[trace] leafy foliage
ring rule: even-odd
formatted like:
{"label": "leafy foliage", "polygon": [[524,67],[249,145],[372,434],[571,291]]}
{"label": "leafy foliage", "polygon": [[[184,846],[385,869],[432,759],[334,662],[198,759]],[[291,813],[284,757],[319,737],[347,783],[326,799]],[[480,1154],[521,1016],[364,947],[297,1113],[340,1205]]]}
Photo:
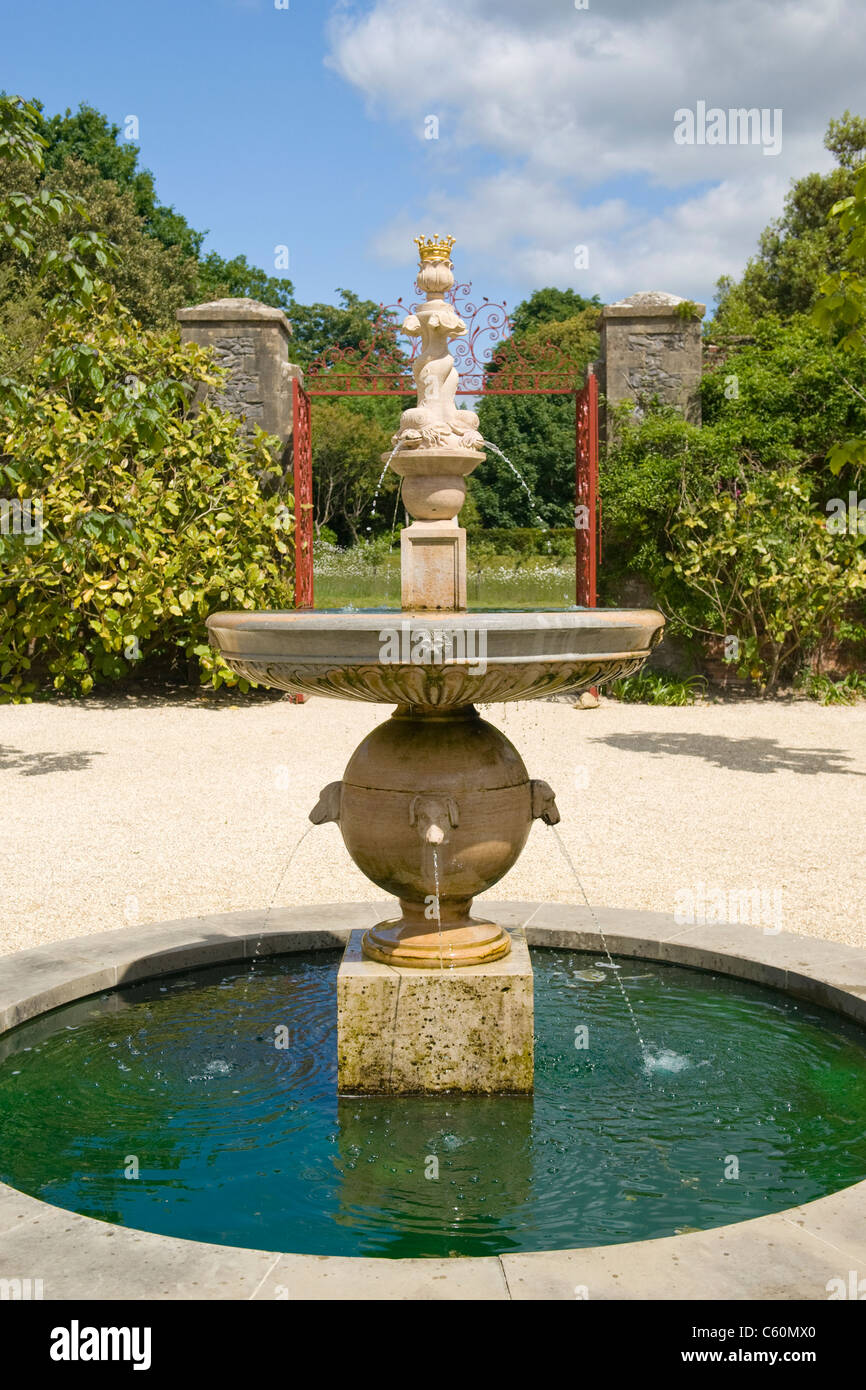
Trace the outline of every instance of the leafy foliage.
{"label": "leafy foliage", "polygon": [[629,703],[641,703],[659,706],[684,706],[694,704],[706,691],[706,681],[700,677],[678,680],[667,676],[663,673],[644,669],[632,675],[613,682],[608,689],[610,694],[621,701]]}
{"label": "leafy foliage", "polygon": [[838,162],[829,175],[812,174],[793,183],[780,218],[769,224],[739,283],[720,280],[718,310],[708,330],[709,357],[702,385],[703,428],[696,429],[656,404],[640,424],[623,409],[618,440],[602,460],[604,535],[603,591],[606,599],[616,598],[631,576],[639,574],[671,617],[673,631],[693,637],[737,638],[739,671],[767,692],[803,672],[841,642],[863,650],[864,548],[860,535],[828,531],[826,509],[840,487],[835,478],[847,463],[859,468],[866,457],[866,342],[866,180],[862,168],[866,139],[866,120],[847,113],[829,125],[825,143]]}
{"label": "leafy foliage", "polygon": [[229,297],[248,297],[274,308],[289,310],[292,304],[293,286],[290,279],[270,276],[263,270],[248,263],[246,257],[241,254],[227,261],[213,251],[199,260],[195,299],[202,302]]}
{"label": "leafy foliage", "polygon": [[108,271],[118,260],[115,248],[98,230],[78,228],[60,238],[60,246],[50,247],[37,258],[39,236],[72,212],[85,222],[91,221],[84,203],[65,190],[33,186],[33,179],[43,171],[45,142],[38,130],[38,108],[18,97],[0,97],[0,167],[13,175],[0,186],[0,268],[13,257],[36,262],[36,273],[49,284],[54,310],[88,310],[102,284],[98,273]]}
{"label": "leafy foliage", "polygon": [[[270,463],[272,441],[259,430],[247,439],[236,419],[206,404],[194,413],[190,407],[197,385],[220,383],[208,353],[169,334],[144,331],[94,270],[112,266],[111,250],[99,233],[63,230],[62,218],[86,211],[66,189],[0,194],[0,262],[11,254],[28,260],[48,227],[58,235],[41,259],[37,281],[45,290],[49,325],[31,359],[0,378],[0,521],[0,701],[25,700],[47,687],[68,694],[85,694],[97,684],[143,673],[165,675],[197,664],[215,685],[236,679],[208,646],[204,624],[208,612],[224,603],[252,608],[285,602],[290,591],[289,498],[263,498],[256,478]],[[23,177],[41,169],[44,146],[34,108],[14,98],[0,98],[0,146],[4,162]]]}
{"label": "leafy foliage", "polygon": [[[75,113],[45,117],[39,101],[26,104],[32,115],[32,130],[44,154],[35,168],[48,189],[81,187],[93,227],[114,238],[123,251],[116,274],[107,276],[147,328],[167,326],[178,306],[223,297],[250,297],[284,310],[293,302],[293,283],[249,264],[243,255],[227,259],[214,252],[203,253],[206,232],[193,229],[180,213],[158,201],[152,172],[138,167],[139,151],[135,143],[123,138],[121,127],[84,102]],[[143,277],[146,285],[135,285]]]}
{"label": "leafy foliage", "polygon": [[47,326],[48,304],[58,289],[56,275],[44,273],[64,255],[66,247],[96,228],[103,241],[123,251],[101,268],[101,277],[111,282],[121,300],[139,321],[153,327],[172,327],[176,309],[195,297],[197,284],[196,264],[182,255],[177,247],[168,249],[143,230],[130,192],[99,176],[92,166],[70,158],[60,172],[49,170],[43,179],[36,169],[22,170],[7,161],[0,161],[0,197],[29,197],[32,206],[46,201],[57,208],[57,216],[34,227],[26,255],[19,244],[9,239],[0,253],[0,329],[7,339],[6,354],[15,353],[26,359],[37,347]]}
{"label": "leafy foliage", "polygon": [[547,287],[533,292],[529,298],[516,306],[511,316],[514,334],[520,336],[548,325],[572,319],[580,315],[587,309],[601,310],[602,305],[598,295],[588,299],[571,289],[563,290]]}
{"label": "leafy foliage", "polygon": [[[523,557],[534,556],[552,556],[558,559],[574,559],[575,547],[575,533],[573,527],[550,528],[543,530],[536,528],[480,528],[467,525],[467,544],[474,554],[477,547],[485,546],[489,554],[500,556],[515,555]],[[461,525],[466,520],[461,511]]]}
{"label": "leafy foliage", "polygon": [[286,530],[291,518],[286,500],[262,498],[255,471],[270,459],[268,436],[259,432],[247,442],[236,419],[207,405],[194,415],[188,409],[194,384],[217,382],[208,354],[193,345],[181,347],[174,336],[142,332],[122,311],[114,309],[95,316],[85,338],[74,323],[60,323],[48,334],[26,381],[2,383],[3,432],[0,438],[0,496],[39,500],[43,535],[0,534],[0,609],[5,615],[0,642],[0,700],[28,698],[48,685],[65,694],[85,694],[96,685],[135,676],[187,675],[190,662],[215,684],[236,681],[206,644],[205,618],[222,605],[253,609],[290,603],[291,551]]}
{"label": "leafy foliage", "polygon": [[[603,455],[600,478],[604,521],[603,601],[617,601],[630,576],[640,574],[670,618],[672,632],[689,637],[738,637],[741,673],[768,690],[790,677],[827,644],[837,640],[849,615],[862,611],[863,537],[835,537],[826,529],[826,503],[839,488],[825,464],[829,448],[852,429],[866,429],[866,404],[847,388],[833,346],[800,316],[786,326],[769,319],[759,324],[753,340],[734,349],[702,381],[704,427],[690,426],[671,408],[655,408],[639,423],[623,409],[616,445]],[[866,352],[852,358],[862,376]],[[863,635],[856,620],[851,626],[855,644]]]}
{"label": "leafy foliage", "polygon": [[360,358],[372,353],[375,359],[382,357],[384,366],[405,361],[396,344],[396,320],[380,323],[381,307],[371,300],[363,300],[351,290],[338,289],[339,305],[316,303],[309,306],[294,304],[291,313],[293,339],[292,350],[294,359],[303,367],[308,367],[315,357],[321,359],[319,366],[327,367],[337,352],[341,359],[346,352],[357,352]]}
{"label": "leafy foliage", "polygon": [[312,413],[313,476],[316,528],[330,527],[338,538],[356,542],[390,526],[400,479],[390,470],[381,478],[376,513],[371,512],[382,468],[382,455],[390,452],[390,437],[396,421],[388,428],[374,412],[338,398],[316,400]]}
{"label": "leafy foliage", "polygon": [[840,680],[833,680],[824,673],[808,670],[800,683],[800,690],[811,698],[817,699],[822,705],[852,705],[866,697],[866,678],[861,672],[852,672]]}
{"label": "leafy foliage", "polygon": [[697,629],[736,638],[738,672],[751,678],[763,691],[774,691],[783,673],[791,674],[832,636],[848,604],[866,595],[866,550],[859,536],[832,534],[812,502],[810,484],[803,474],[775,472],[754,476],[743,493],[724,493],[709,500],[685,494],[683,507],[670,529],[672,548],[668,555],[674,573],[689,589],[689,613]]}
{"label": "leafy foliage", "polygon": [[[555,527],[568,524],[573,519],[575,452],[575,395],[543,395],[484,395],[478,408],[481,433],[503,451],[522,476],[532,496],[531,502],[518,477],[492,451],[469,478],[470,493],[483,524],[492,527],[524,527],[538,516],[544,524]],[[563,364],[572,372],[575,391],[582,385],[587,363],[598,354],[599,301],[585,299],[572,291],[540,290],[514,309],[514,337],[503,348],[487,379],[495,389],[497,370],[507,372],[514,360]]]}
{"label": "leafy foliage", "polygon": [[715,337],[725,333],[750,333],[759,320],[770,316],[786,319],[811,310],[824,277],[841,270],[845,251],[844,228],[829,215],[834,206],[854,193],[858,167],[863,161],[866,144],[866,120],[847,111],[840,120],[830,120],[824,144],[837,160],[837,166],[828,175],[812,173],[794,182],[786,198],[783,213],[767,227],[760,237],[758,256],[750,260],[739,283],[722,276],[717,285],[718,304],[711,331]]}
{"label": "leafy foliage", "polygon": [[[847,356],[855,370],[862,363],[866,344],[866,164],[859,172],[853,194],[835,204],[831,211],[831,218],[836,218],[841,231],[847,238],[842,257],[842,268],[826,277],[821,284],[822,296],[813,307],[813,317],[822,328],[835,337],[837,348]],[[866,437],[861,436],[836,442],[829,451],[829,465],[834,475],[839,474],[847,463],[860,470],[866,461]],[[866,403],[866,393],[846,379],[846,384],[861,402]],[[858,379],[863,380],[862,370]]]}
{"label": "leafy foliage", "polygon": [[188,259],[198,259],[206,233],[193,230],[182,215],[157,201],[153,175],[147,170],[138,168],[139,151],[135,143],[121,138],[121,128],[87,103],[82,103],[74,114],[68,108],[64,115],[42,116],[42,103],[34,103],[40,111],[40,133],[45,142],[45,164],[49,170],[62,171],[69,158],[86,163],[97,171],[102,179],[111,181],[130,194],[135,211],[145,231],[167,248],[175,247]]}

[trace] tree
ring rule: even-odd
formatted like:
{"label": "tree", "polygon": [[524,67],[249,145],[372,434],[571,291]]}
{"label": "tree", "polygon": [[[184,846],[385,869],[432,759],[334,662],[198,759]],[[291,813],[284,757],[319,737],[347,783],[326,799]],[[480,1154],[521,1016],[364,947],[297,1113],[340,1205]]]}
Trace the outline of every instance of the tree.
{"label": "tree", "polygon": [[[838,487],[825,462],[834,442],[866,427],[866,402],[847,388],[833,346],[802,316],[786,324],[767,319],[758,324],[754,341],[731,350],[722,366],[705,374],[702,385],[703,427],[690,426],[672,407],[654,407],[637,423],[624,407],[615,445],[602,454],[600,479],[604,522],[604,563],[600,578],[604,602],[620,602],[624,580],[640,575],[678,635],[738,639],[738,669],[768,691],[794,674],[828,643],[850,638],[854,655],[866,635],[862,622],[866,538],[851,530],[838,537],[826,525]],[[866,349],[852,357],[852,375],[866,375]]]}
{"label": "tree", "polygon": [[[839,229],[846,238],[841,269],[825,277],[821,285],[822,296],[814,306],[813,317],[822,329],[834,338],[837,349],[846,356],[863,382],[862,360],[866,346],[866,164],[860,168],[853,194],[834,205],[830,215],[838,220]],[[835,442],[829,452],[828,459],[832,473],[836,476],[848,462],[860,471],[866,462],[866,437],[861,436]],[[860,402],[866,403],[866,393],[844,376],[845,384]]]}
{"label": "tree", "polygon": [[196,294],[197,264],[175,247],[168,248],[144,231],[131,191],[101,177],[94,167],[70,157],[60,169],[43,172],[33,167],[22,168],[7,160],[0,160],[0,198],[18,194],[31,199],[58,196],[67,200],[55,220],[41,222],[26,253],[8,242],[0,253],[0,331],[7,339],[6,359],[10,352],[32,352],[47,330],[46,304],[55,290],[51,276],[40,275],[40,266],[48,254],[59,255],[71,237],[93,230],[120,251],[113,265],[103,268],[103,276],[134,315],[145,327],[169,327],[175,323],[175,311]]}
{"label": "tree", "polygon": [[[45,139],[39,134],[39,111],[19,97],[0,96],[0,296],[5,288],[11,312],[0,313],[0,369],[23,353],[25,361],[41,329],[43,317],[55,312],[79,317],[90,309],[97,294],[107,288],[100,275],[109,273],[118,260],[116,248],[93,226],[85,204],[66,189],[42,186],[39,181],[44,165]],[[78,219],[75,230],[58,231],[61,222]],[[22,272],[30,283],[18,285]]]}
{"label": "tree", "polygon": [[371,354],[373,363],[381,356],[385,362],[400,362],[404,358],[397,346],[397,324],[393,317],[383,321],[381,307],[371,300],[363,300],[350,289],[337,289],[340,304],[315,303],[309,306],[293,304],[290,315],[293,331],[293,356],[300,365],[306,367],[316,358],[322,359],[320,365],[326,367],[336,354],[341,360],[347,352],[356,352],[360,356]]}
{"label": "tree", "polygon": [[[167,247],[178,247],[183,256],[199,258],[206,233],[195,231],[181,215],[157,201],[153,174],[148,170],[138,168],[139,149],[133,142],[121,139],[122,129],[89,104],[82,103],[74,114],[69,109],[63,114],[41,119],[40,133],[46,142],[45,163],[48,169],[61,170],[69,158],[83,161],[96,169],[102,177],[131,192],[137,214],[141,218],[146,231]],[[42,112],[42,103],[33,103]]]}
{"label": "tree", "polygon": [[270,276],[261,268],[250,265],[244,255],[239,255],[228,261],[214,252],[210,252],[198,262],[198,279],[195,291],[196,298],[203,302],[226,297],[248,297],[274,308],[289,310],[293,303],[293,285],[290,279]]}
{"label": "tree", "polygon": [[760,319],[772,314],[784,320],[812,309],[822,279],[841,270],[845,248],[844,228],[829,215],[833,206],[854,193],[858,165],[862,162],[866,145],[866,119],[845,112],[840,120],[831,120],[823,144],[837,159],[837,166],[827,175],[812,173],[792,183],[781,217],[773,220],[760,236],[758,255],[749,261],[739,283],[723,276],[717,283],[717,309],[710,329],[714,337],[724,333],[749,334]]}
{"label": "tree", "polygon": [[138,229],[174,255],[171,265],[193,262],[199,272],[193,281],[189,266],[181,277],[186,288],[183,304],[226,296],[255,298],[271,306],[285,309],[292,302],[293,288],[291,280],[269,275],[262,269],[249,264],[243,254],[227,260],[215,252],[202,253],[207,232],[193,229],[184,217],[173,208],[158,202],[153,173],[138,167],[139,149],[134,142],[124,139],[121,127],[84,102],[74,114],[69,108],[64,115],[44,116],[40,102],[31,105],[38,113],[38,131],[44,143],[46,171],[54,171],[66,179],[65,168],[70,160],[84,163],[127,195],[126,208],[133,208],[140,222]]}
{"label": "tree", "polygon": [[[343,544],[374,538],[390,530],[399,479],[391,469],[382,476],[382,455],[390,453],[401,410],[414,403],[411,396],[317,396],[312,407],[312,437],[316,529],[329,526]],[[292,358],[306,368],[316,362],[316,391],[325,390],[331,370],[340,389],[355,377],[359,390],[365,391],[369,377],[378,373],[386,380],[397,379],[407,374],[407,357],[398,344],[396,319],[382,315],[381,307],[345,288],[338,290],[340,304],[291,305],[289,316],[293,331]],[[374,515],[371,508],[379,484],[379,504]]]}
{"label": "tree", "polygon": [[[317,531],[326,526],[335,531],[340,541],[357,541],[385,528],[393,509],[393,499],[401,480],[391,471],[382,476],[382,455],[390,452],[390,431],[369,412],[365,414],[344,399],[316,400],[312,413],[312,437],[315,520]],[[379,504],[375,520],[369,515],[380,477]]]}
{"label": "tree", "polygon": [[600,310],[603,306],[597,295],[588,299],[571,289],[562,290],[548,287],[533,292],[528,299],[517,305],[511,317],[514,335],[520,336],[540,327],[573,319],[588,309]]}
{"label": "tree", "polygon": [[[48,227],[58,239],[41,257],[39,276],[52,293],[45,306],[48,326],[34,353],[0,378],[0,493],[3,523],[0,532],[0,702],[27,700],[43,689],[85,694],[97,684],[134,675],[186,671],[195,658],[214,683],[237,680],[206,643],[205,618],[215,606],[229,603],[248,608],[285,604],[291,589],[290,498],[263,498],[257,479],[275,441],[259,431],[245,437],[239,421],[210,404],[191,410],[196,383],[220,384],[208,353],[192,344],[181,346],[177,334],[143,331],[98,272],[112,269],[112,250],[96,231],[63,230],[64,217],[86,215],[81,202],[66,189],[41,186],[31,192],[0,190],[0,259],[32,257]],[[23,179],[42,168],[44,142],[38,133],[36,108],[18,98],[0,98],[0,160]]]}
{"label": "tree", "polygon": [[866,634],[863,617],[866,588],[866,540],[856,525],[834,535],[827,516],[849,509],[835,476],[845,463],[866,460],[866,394],[859,385],[866,376],[866,184],[862,164],[866,142],[866,121],[849,113],[830,123],[824,143],[838,163],[828,175],[811,174],[793,183],[780,217],[769,224],[739,283],[720,280],[719,308],[708,333],[722,349],[707,365],[701,385],[703,428],[693,428],[669,409],[653,408],[639,424],[624,411],[618,442],[602,456],[601,478],[604,524],[604,564],[601,577],[606,600],[617,600],[625,577],[639,573],[680,634],[738,639],[738,670],[768,692],[841,643],[855,660],[862,655]]}
{"label": "tree", "polygon": [[[484,525],[520,527],[542,523],[551,526],[570,525],[573,519],[575,478],[575,403],[573,393],[558,395],[484,395],[478,409],[481,432],[504,452],[524,479],[532,500],[516,475],[491,450],[469,479],[470,493]],[[525,361],[571,373],[574,391],[582,384],[587,364],[597,356],[599,342],[597,330],[600,306],[597,299],[587,300],[573,292],[549,288],[537,291],[513,311],[514,336],[502,344],[486,377],[490,386],[495,388],[498,374],[518,370]]]}
{"label": "tree", "polygon": [[[734,458],[745,467],[774,468],[794,465],[813,476],[819,488],[837,488],[826,465],[829,450],[851,433],[866,428],[866,400],[850,386],[833,346],[806,316],[798,316],[784,325],[771,318],[757,324],[752,342],[743,343],[727,355],[722,366],[705,371],[702,386],[703,425],[720,456]],[[855,381],[866,376],[866,344],[851,350],[849,370]],[[736,395],[729,399],[730,382],[736,382]]]}

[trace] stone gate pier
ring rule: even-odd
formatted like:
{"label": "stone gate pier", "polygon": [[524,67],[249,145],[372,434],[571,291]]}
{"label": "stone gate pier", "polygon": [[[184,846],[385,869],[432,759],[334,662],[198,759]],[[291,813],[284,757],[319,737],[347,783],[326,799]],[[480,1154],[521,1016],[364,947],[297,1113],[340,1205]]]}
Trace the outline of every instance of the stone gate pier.
{"label": "stone gate pier", "polygon": [[610,443],[614,425],[613,406],[624,400],[639,405],[642,400],[655,397],[679,410],[690,423],[701,424],[700,388],[702,365],[701,321],[706,308],[663,291],[638,292],[602,309],[600,357],[597,367],[600,387],[606,401],[603,426],[606,438]]}
{"label": "stone gate pier", "polygon": [[217,363],[227,371],[227,379],[222,391],[214,392],[212,398],[219,406],[245,419],[249,426],[257,425],[286,444],[292,432],[292,378],[302,378],[301,368],[289,361],[290,325],[284,311],[247,298],[225,298],[177,310],[176,316],[180,325],[181,340],[213,349]]}

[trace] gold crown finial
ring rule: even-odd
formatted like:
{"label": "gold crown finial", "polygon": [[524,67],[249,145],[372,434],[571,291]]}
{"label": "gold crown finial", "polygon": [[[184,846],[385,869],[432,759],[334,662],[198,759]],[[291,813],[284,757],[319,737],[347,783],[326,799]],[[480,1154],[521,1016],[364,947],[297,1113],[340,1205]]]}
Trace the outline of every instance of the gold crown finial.
{"label": "gold crown finial", "polygon": [[422,265],[437,262],[450,262],[451,252],[456,238],[449,236],[442,239],[435,235],[426,239],[421,236],[415,238],[415,244],[419,247],[420,261]]}

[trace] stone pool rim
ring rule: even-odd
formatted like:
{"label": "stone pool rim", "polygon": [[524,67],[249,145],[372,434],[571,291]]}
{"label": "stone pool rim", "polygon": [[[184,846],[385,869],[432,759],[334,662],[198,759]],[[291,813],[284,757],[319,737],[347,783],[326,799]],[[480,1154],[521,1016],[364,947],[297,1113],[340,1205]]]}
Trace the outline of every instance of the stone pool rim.
{"label": "stone pool rim", "polygon": [[[847,1288],[850,1271],[866,1272],[866,1180],[825,1197],[773,1214],[700,1232],[597,1247],[450,1259],[320,1256],[216,1245],[106,1223],[54,1206],[0,1183],[0,1279],[42,1279],[45,1300],[336,1299],[548,1300],[553,1299],[827,1299],[830,1279]],[[73,1000],[164,975],[257,957],[343,947],[353,929],[371,926],[383,916],[382,902],[331,904],[213,914],[97,933],[0,957],[0,1034]],[[775,988],[866,1026],[866,950],[825,940],[737,925],[682,926],[669,914],[598,907],[594,910],[613,954],[708,970]],[[530,946],[598,951],[601,938],[585,905],[482,901],[486,912],[511,929],[523,927]]]}

